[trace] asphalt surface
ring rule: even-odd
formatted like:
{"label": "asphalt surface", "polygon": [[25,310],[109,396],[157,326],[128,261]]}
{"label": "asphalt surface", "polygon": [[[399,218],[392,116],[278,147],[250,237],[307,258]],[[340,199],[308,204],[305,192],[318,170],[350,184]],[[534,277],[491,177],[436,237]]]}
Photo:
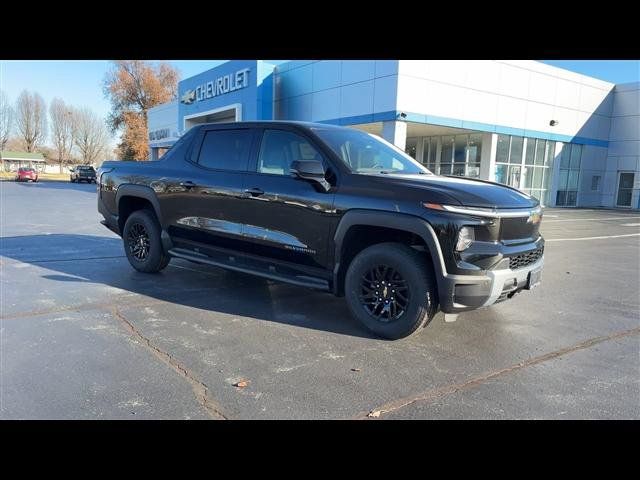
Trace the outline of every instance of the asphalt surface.
{"label": "asphalt surface", "polygon": [[[371,411],[381,419],[640,419],[640,211],[546,209],[542,229],[547,242],[542,285],[493,307],[461,315],[455,323],[445,323],[441,313],[416,336],[396,342],[376,339],[351,318],[342,298],[175,259],[160,275],[144,275],[133,270],[125,259],[120,239],[99,224],[94,185],[53,182],[32,184],[0,183],[0,419],[366,419]],[[233,384],[245,380],[248,386],[240,389]]]}

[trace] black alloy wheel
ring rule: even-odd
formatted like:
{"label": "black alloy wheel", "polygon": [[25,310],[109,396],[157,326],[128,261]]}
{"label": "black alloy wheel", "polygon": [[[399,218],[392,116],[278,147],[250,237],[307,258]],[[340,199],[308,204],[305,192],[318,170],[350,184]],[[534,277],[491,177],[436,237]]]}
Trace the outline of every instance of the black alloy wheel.
{"label": "black alloy wheel", "polygon": [[438,302],[435,278],[430,258],[426,252],[419,251],[406,244],[390,242],[385,242],[364,248],[351,261],[346,271],[344,288],[347,304],[353,316],[372,332],[387,339],[399,339],[412,334],[431,321],[438,309]]}
{"label": "black alloy wheel", "polygon": [[364,309],[373,317],[378,321],[386,323],[396,321],[404,315],[408,307],[410,299],[410,291],[408,283],[396,269],[387,265],[382,264],[375,266],[364,273],[361,278],[360,289],[360,302]]}
{"label": "black alloy wheel", "polygon": [[144,226],[140,223],[134,223],[129,230],[127,234],[127,242],[131,255],[136,259],[140,261],[146,260],[149,254],[150,246],[150,241],[149,236]]}

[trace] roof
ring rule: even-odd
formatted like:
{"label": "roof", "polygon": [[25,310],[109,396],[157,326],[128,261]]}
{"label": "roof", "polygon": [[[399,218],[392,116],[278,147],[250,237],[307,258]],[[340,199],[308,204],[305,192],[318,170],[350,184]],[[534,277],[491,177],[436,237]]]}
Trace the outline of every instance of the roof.
{"label": "roof", "polygon": [[44,162],[45,160],[41,153],[30,152],[10,151],[0,151],[0,158],[3,160],[27,160]]}

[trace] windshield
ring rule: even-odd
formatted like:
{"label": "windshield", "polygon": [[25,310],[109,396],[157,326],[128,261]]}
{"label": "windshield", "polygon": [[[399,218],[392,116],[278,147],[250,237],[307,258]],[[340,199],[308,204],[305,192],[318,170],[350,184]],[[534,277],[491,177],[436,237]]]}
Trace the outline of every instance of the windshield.
{"label": "windshield", "polygon": [[431,172],[408,155],[393,145],[379,137],[359,130],[319,128],[313,130],[341,159],[353,173],[376,173],[431,174]]}

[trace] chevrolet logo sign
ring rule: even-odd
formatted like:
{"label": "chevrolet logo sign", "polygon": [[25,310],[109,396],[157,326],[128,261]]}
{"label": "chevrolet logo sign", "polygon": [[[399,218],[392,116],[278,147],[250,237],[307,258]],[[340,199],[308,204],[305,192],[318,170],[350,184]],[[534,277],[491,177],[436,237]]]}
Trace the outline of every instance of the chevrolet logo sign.
{"label": "chevrolet logo sign", "polygon": [[196,98],[196,94],[195,90],[187,90],[183,96],[181,98],[181,103],[187,104],[188,105],[194,102]]}

